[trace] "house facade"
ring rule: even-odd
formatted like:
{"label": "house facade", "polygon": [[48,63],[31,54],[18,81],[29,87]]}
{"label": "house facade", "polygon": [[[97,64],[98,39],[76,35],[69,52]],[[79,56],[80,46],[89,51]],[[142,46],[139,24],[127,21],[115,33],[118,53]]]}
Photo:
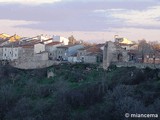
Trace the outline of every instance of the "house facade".
{"label": "house facade", "polygon": [[73,55],[77,54],[79,48],[80,49],[84,47],[84,46],[80,44],[76,44],[78,45],[69,45],[57,47],[57,59],[62,60],[66,60],[67,62],[68,58],[69,57]]}
{"label": "house facade", "polygon": [[69,39],[66,38],[61,36],[53,36],[53,41],[56,42],[60,42],[64,44],[65,45],[69,45]]}
{"label": "house facade", "polygon": [[101,59],[99,55],[95,53],[92,53],[85,55],[83,62],[86,63],[87,63],[93,64],[98,63],[102,61],[99,59]]}
{"label": "house facade", "polygon": [[16,47],[6,46],[7,47],[3,47],[2,50],[2,60],[11,60],[11,61],[15,60],[19,58],[19,55],[20,47]]}
{"label": "house facade", "polygon": [[49,59],[54,60],[56,60],[57,56],[57,47],[59,47],[63,45],[63,43],[59,42],[53,42],[46,44],[45,49],[45,52],[46,50],[49,54]]}
{"label": "house facade", "polygon": [[40,53],[45,51],[45,44],[41,43],[36,43],[38,44],[34,44],[34,52],[35,54]]}
{"label": "house facade", "polygon": [[103,56],[103,52],[101,48],[101,46],[97,45],[96,46],[92,46],[80,49],[79,48],[77,56],[78,60],[80,60],[81,62],[88,63],[98,63],[102,62]]}

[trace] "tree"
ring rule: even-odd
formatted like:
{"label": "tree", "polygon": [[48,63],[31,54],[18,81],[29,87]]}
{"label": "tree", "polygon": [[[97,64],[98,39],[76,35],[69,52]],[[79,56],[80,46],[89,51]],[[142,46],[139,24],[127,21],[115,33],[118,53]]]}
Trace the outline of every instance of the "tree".
{"label": "tree", "polygon": [[150,44],[149,45],[145,39],[141,40],[139,42],[138,48],[138,52],[140,55],[142,59],[142,62],[144,62],[145,57],[146,53],[148,56],[149,54],[154,52],[153,48]]}
{"label": "tree", "polygon": [[69,38],[68,36],[69,42],[69,44],[72,45],[76,43],[76,40],[73,36],[72,34]]}
{"label": "tree", "polygon": [[0,120],[2,120],[4,117],[6,113],[7,112],[11,109],[17,98],[15,89],[14,89],[13,85],[3,85],[5,86],[1,86],[0,89]]}

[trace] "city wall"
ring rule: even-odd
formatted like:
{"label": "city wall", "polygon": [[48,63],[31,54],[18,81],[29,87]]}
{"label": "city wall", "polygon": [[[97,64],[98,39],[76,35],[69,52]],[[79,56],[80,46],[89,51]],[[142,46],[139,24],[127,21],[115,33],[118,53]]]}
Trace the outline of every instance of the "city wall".
{"label": "city wall", "polygon": [[47,61],[35,61],[25,62],[17,63],[15,62],[10,64],[13,66],[13,67],[21,69],[36,69],[50,67],[50,66],[59,64],[59,62],[57,61],[45,60]]}
{"label": "city wall", "polygon": [[156,64],[146,63],[137,63],[123,62],[112,62],[112,65],[116,65],[118,67],[134,67],[142,69],[147,68],[147,67],[153,69],[160,69],[160,64]]}

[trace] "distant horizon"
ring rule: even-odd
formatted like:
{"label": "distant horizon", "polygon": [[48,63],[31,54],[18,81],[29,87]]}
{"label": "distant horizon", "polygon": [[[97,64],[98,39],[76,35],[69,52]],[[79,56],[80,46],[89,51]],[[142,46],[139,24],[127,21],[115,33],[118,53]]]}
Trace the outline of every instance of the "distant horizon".
{"label": "distant horizon", "polygon": [[156,0],[137,0],[133,1],[123,0],[38,0],[40,1],[32,0],[28,1],[22,0],[0,0],[0,15],[1,33],[13,34],[17,34],[21,36],[28,36],[30,37],[41,34],[54,35],[60,35],[66,37],[73,35],[76,39],[90,42],[95,43],[103,43],[106,41],[114,39],[114,35],[118,35],[122,37],[128,38],[129,40],[136,41],[143,39],[145,39],[148,41],[159,41],[160,23],[160,1]]}

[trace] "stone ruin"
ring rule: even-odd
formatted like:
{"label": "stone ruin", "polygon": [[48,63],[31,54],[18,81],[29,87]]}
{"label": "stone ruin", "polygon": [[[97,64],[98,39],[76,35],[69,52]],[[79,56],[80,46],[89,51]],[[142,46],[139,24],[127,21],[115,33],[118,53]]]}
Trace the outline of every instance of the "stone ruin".
{"label": "stone ruin", "polygon": [[126,50],[118,45],[119,44],[117,44],[113,42],[109,41],[107,42],[106,42],[104,47],[103,54],[103,69],[107,70],[111,63],[114,62],[128,62],[129,60],[129,58],[127,50]]}

